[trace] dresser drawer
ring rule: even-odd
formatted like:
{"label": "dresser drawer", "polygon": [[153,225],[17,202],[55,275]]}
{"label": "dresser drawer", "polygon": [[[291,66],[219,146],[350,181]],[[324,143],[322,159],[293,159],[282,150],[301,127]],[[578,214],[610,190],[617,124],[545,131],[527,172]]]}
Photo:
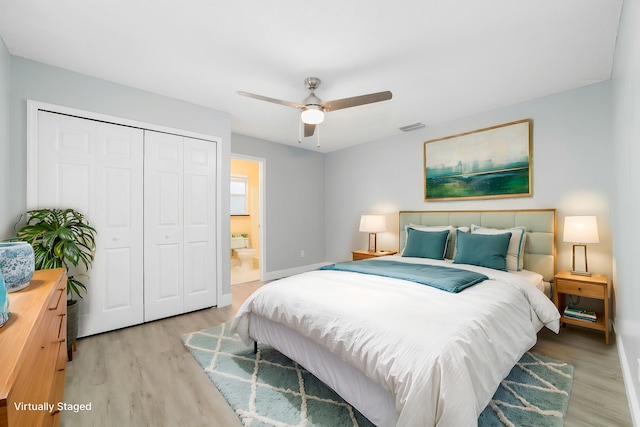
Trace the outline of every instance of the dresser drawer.
{"label": "dresser drawer", "polygon": [[606,287],[597,284],[576,282],[570,280],[558,279],[556,284],[557,288],[557,292],[561,293],[593,298],[604,298]]}
{"label": "dresser drawer", "polygon": [[50,393],[49,401],[54,402],[58,402],[62,401],[66,374],[67,348],[65,342],[58,343],[57,350],[55,370],[53,380],[53,386]]}
{"label": "dresser drawer", "polygon": [[64,286],[59,286],[54,292],[48,304],[48,310],[55,311],[61,311],[61,304],[66,304],[66,299],[62,298],[65,293],[65,289]]}
{"label": "dresser drawer", "polygon": [[51,320],[51,324],[50,337],[57,341],[66,340],[66,325],[67,321],[66,317],[66,313],[58,311],[54,312],[50,312]]}

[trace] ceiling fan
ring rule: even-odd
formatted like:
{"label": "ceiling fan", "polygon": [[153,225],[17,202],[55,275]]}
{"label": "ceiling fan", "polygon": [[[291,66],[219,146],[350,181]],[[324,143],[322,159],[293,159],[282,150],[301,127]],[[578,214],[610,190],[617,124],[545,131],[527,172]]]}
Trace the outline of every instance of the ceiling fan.
{"label": "ceiling fan", "polygon": [[328,112],[363,105],[388,100],[392,98],[392,93],[388,91],[374,93],[324,102],[314,94],[321,82],[320,78],[315,77],[309,77],[304,80],[304,84],[311,93],[299,103],[286,101],[241,91],[235,92],[240,95],[299,109],[302,123],[304,123],[304,136],[309,137],[314,135],[317,125],[321,123],[324,119],[324,113]]}

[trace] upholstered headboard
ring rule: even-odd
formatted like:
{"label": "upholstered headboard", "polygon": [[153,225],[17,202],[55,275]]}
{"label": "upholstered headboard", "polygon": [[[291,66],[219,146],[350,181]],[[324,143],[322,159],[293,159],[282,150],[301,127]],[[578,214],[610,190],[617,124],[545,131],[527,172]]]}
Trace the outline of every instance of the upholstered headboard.
{"label": "upholstered headboard", "polygon": [[526,238],[524,252],[524,269],[537,272],[543,276],[545,281],[551,281],[556,271],[556,236],[557,222],[555,209],[535,209],[531,210],[493,210],[437,211],[399,211],[399,246],[400,250],[404,249],[406,237],[405,226],[410,224],[434,226],[439,225],[450,225],[454,227],[469,227],[473,224],[490,228],[507,228],[524,226],[526,230]]}

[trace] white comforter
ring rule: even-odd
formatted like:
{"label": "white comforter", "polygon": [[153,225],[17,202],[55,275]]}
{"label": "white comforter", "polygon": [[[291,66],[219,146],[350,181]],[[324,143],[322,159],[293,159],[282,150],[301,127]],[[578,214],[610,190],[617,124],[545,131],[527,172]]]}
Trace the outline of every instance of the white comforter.
{"label": "white comforter", "polygon": [[254,313],[290,327],[338,356],[390,391],[395,398],[398,419],[397,426],[474,426],[501,381],[524,353],[535,344],[538,325],[544,324],[556,333],[559,329],[559,313],[549,299],[532,284],[514,274],[483,268],[430,260],[395,257],[396,260],[445,265],[477,271],[487,275],[490,279],[456,294],[401,280],[341,271],[313,271],[273,282],[258,289],[240,308],[232,324],[232,332],[237,332],[246,344],[250,344],[249,327],[249,312]]}

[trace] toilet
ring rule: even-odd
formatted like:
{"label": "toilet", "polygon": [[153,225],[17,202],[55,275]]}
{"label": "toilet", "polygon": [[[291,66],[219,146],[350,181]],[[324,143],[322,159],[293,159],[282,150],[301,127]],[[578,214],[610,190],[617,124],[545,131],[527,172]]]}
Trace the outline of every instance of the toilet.
{"label": "toilet", "polygon": [[239,260],[240,262],[239,268],[243,270],[248,270],[252,269],[253,265],[253,259],[255,255],[255,249],[249,248],[249,237],[237,237],[231,236],[231,248]]}

